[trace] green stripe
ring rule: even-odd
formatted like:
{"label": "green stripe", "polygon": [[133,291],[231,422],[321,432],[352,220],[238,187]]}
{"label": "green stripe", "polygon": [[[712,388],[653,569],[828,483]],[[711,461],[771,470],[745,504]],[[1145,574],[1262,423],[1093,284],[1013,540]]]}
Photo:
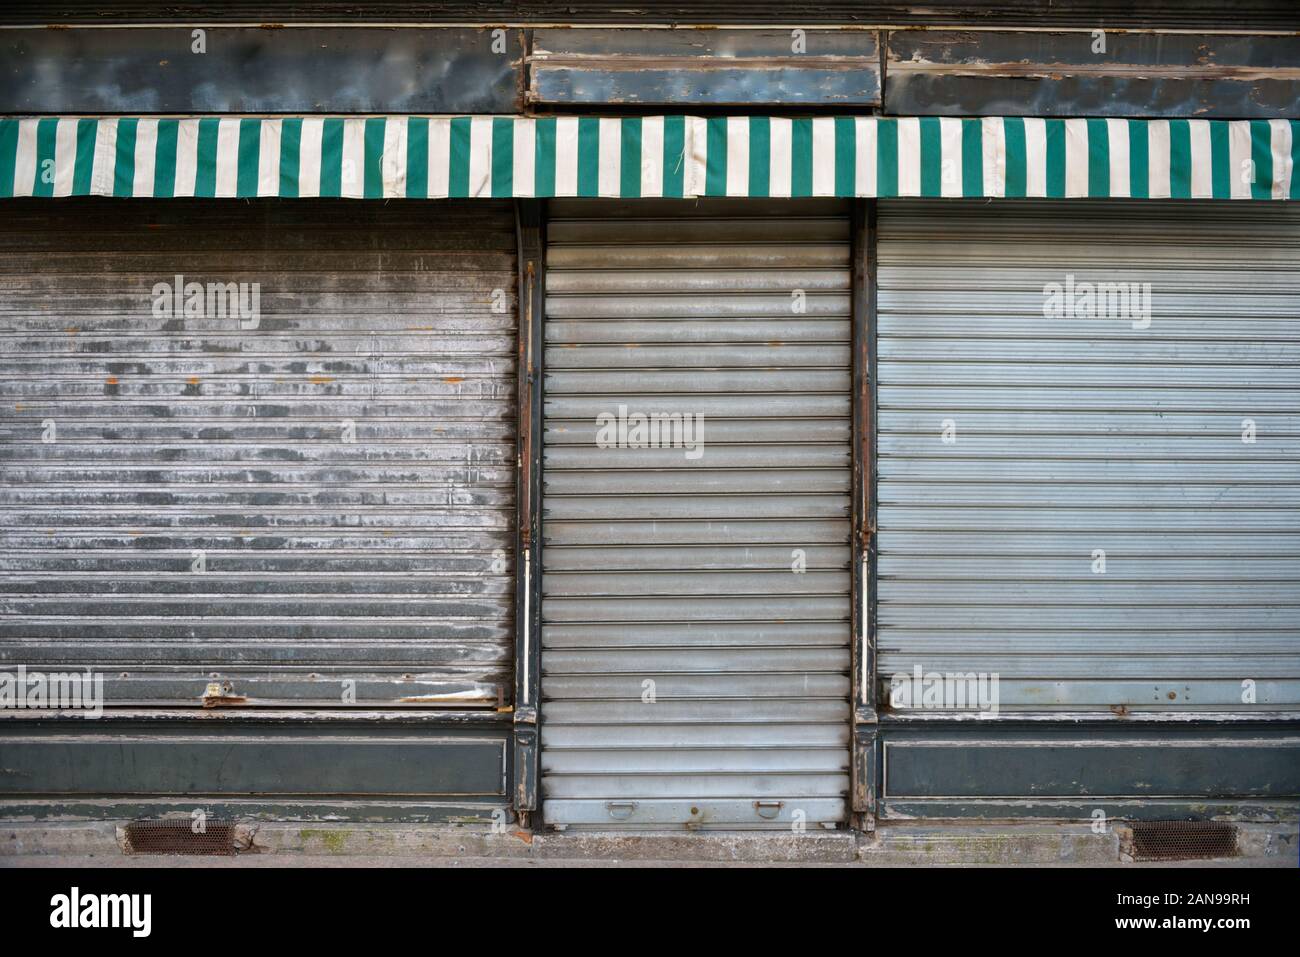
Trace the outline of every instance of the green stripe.
{"label": "green stripe", "polygon": [[319,196],[328,198],[341,196],[342,176],[342,161],[344,130],[344,121],[339,118],[328,118],[323,121],[322,130]]}
{"label": "green stripe", "polygon": [[641,180],[642,132],[642,120],[637,117],[622,118],[620,125],[621,142],[620,155],[620,196],[627,198],[640,198],[642,194]]}
{"label": "green stripe", "polygon": [[509,198],[514,194],[513,169],[514,119],[509,117],[494,117],[492,120],[491,195],[497,198]]}
{"label": "green stripe", "polygon": [[1289,191],[1289,198],[1293,200],[1300,199],[1300,120],[1291,120],[1289,126],[1291,133],[1291,179]]}
{"label": "green stripe", "polygon": [[406,194],[407,198],[424,199],[428,197],[428,151],[429,121],[427,117],[409,117],[407,127]]}
{"label": "green stripe", "polygon": [[155,161],[154,196],[158,198],[172,198],[175,194],[176,162],[179,122],[175,119],[162,119],[158,121],[155,151]]}
{"label": "green stripe", "polygon": [[216,165],[218,130],[218,120],[213,117],[199,120],[196,153],[196,177],[194,193],[196,197],[213,197],[215,193]]}
{"label": "green stripe", "polygon": [[1130,194],[1133,198],[1149,198],[1149,130],[1146,122],[1141,120],[1128,120],[1129,142]]}
{"label": "green stripe", "polygon": [[1008,117],[1003,119],[1006,160],[1006,179],[1004,193],[1008,198],[1024,198],[1027,194],[1027,151],[1025,127],[1023,119],[1018,117]]}
{"label": "green stripe", "polygon": [[835,138],[835,195],[842,197],[853,197],[856,191],[856,121],[851,117],[836,117],[834,122]]}
{"label": "green stripe", "polygon": [[1231,171],[1229,124],[1225,121],[1212,120],[1210,126],[1212,197],[1216,199],[1231,199]]}
{"label": "green stripe", "polygon": [[1211,166],[1211,194],[1214,199],[1231,199],[1231,188],[1232,174],[1230,154],[1230,134],[1228,122],[1213,120],[1209,121]]}
{"label": "green stripe", "polygon": [[1093,198],[1104,198],[1110,196],[1110,168],[1109,127],[1106,119],[1087,119],[1086,124],[1088,143],[1088,197]]}
{"label": "green stripe", "polygon": [[727,163],[728,159],[727,122],[726,117],[712,117],[706,120],[706,165],[705,196],[725,196],[727,192]]}
{"label": "green stripe", "polygon": [[924,117],[919,119],[920,137],[920,196],[925,197],[937,197],[942,195],[942,184],[944,169],[942,150],[942,138],[940,120],[932,117]]}
{"label": "green stripe", "polygon": [[282,121],[281,127],[279,169],[279,195],[284,198],[298,198],[299,190],[302,118],[287,118]]}
{"label": "green stripe", "polygon": [[[98,127],[98,121],[94,119],[80,119],[77,124],[76,157],[74,170],[72,195],[84,196],[91,194],[95,149]],[[4,161],[0,158],[0,168]]]}
{"label": "green stripe", "polygon": [[578,139],[577,196],[596,197],[599,191],[599,120],[594,117],[581,117],[578,122]]}
{"label": "green stripe", "polygon": [[799,118],[792,121],[791,164],[791,197],[804,197],[812,195],[813,179],[813,130],[811,118]]}
{"label": "green stripe", "polygon": [[963,119],[961,128],[962,176],[962,196],[971,198],[984,196],[983,144],[982,123],[981,119]]}
{"label": "green stripe", "polygon": [[538,119],[535,126],[535,193],[537,197],[554,197],[556,178],[556,119],[551,117]]}
{"label": "green stripe", "polygon": [[257,193],[260,152],[260,138],[261,120],[244,118],[239,121],[238,136],[236,197],[256,197]]}
{"label": "green stripe", "polygon": [[19,121],[14,119],[0,119],[0,198],[11,198],[14,194],[14,182],[16,174],[16,162],[19,126]]}
{"label": "green stripe", "polygon": [[770,197],[771,159],[771,131],[770,118],[754,116],[749,118],[749,195],[753,197]]}
{"label": "green stripe", "polygon": [[897,119],[879,119],[877,123],[877,197],[896,197],[898,193],[898,136]]}
{"label": "green stripe", "polygon": [[685,155],[685,116],[669,116],[664,119],[664,137],[663,196],[668,197],[682,197],[684,193],[684,176],[687,159]]}
{"label": "green stripe", "polygon": [[1190,126],[1186,119],[1173,119],[1169,121],[1170,139],[1170,188],[1171,198],[1186,199],[1191,197],[1191,168],[1192,164],[1191,151]]}
{"label": "green stripe", "polygon": [[117,197],[132,197],[133,187],[138,119],[118,119],[117,131],[113,195]]}
{"label": "green stripe", "polygon": [[373,117],[365,119],[363,141],[363,197],[371,199],[383,197],[383,170],[382,166],[386,128],[386,119],[382,117]]}
{"label": "green stripe", "polygon": [[1046,196],[1050,198],[1061,198],[1065,196],[1066,167],[1065,120],[1049,119],[1046,123]]}
{"label": "green stripe", "polygon": [[1254,177],[1251,187],[1251,199],[1270,199],[1273,174],[1273,168],[1271,148],[1271,127],[1267,120],[1251,120],[1250,124],[1251,142],[1251,155]]}
{"label": "green stripe", "polygon": [[37,158],[32,195],[38,197],[49,197],[53,195],[56,166],[57,132],[57,118],[41,118],[37,125]]}

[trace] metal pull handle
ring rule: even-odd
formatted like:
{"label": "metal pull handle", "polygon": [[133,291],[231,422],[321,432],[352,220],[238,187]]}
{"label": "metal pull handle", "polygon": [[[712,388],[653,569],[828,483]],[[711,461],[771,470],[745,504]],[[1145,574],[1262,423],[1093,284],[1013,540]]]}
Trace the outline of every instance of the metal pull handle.
{"label": "metal pull handle", "polygon": [[616,820],[627,820],[631,816],[638,806],[637,802],[631,801],[608,801],[605,805],[606,809],[612,818]]}
{"label": "metal pull handle", "polygon": [[775,819],[784,805],[783,801],[764,800],[754,801],[754,808],[759,816],[766,819]]}

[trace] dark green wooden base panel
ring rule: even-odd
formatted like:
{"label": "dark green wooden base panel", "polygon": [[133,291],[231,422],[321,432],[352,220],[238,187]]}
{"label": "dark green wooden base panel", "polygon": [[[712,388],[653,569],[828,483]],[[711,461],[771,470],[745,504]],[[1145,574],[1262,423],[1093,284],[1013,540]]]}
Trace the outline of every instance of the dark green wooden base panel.
{"label": "dark green wooden base panel", "polygon": [[452,822],[487,821],[509,804],[510,726],[504,722],[405,720],[376,721],[214,720],[195,719],[87,722],[83,719],[0,722],[0,818],[29,820],[118,819],[205,809],[211,816],[266,820],[296,820]]}
{"label": "dark green wooden base panel", "polygon": [[1115,727],[1043,727],[1026,724],[1016,727],[882,727],[880,816],[884,819],[949,818],[1090,820],[1099,809],[1110,819],[1186,819],[1231,817],[1243,820],[1293,820],[1300,805],[1300,727],[1294,724]]}

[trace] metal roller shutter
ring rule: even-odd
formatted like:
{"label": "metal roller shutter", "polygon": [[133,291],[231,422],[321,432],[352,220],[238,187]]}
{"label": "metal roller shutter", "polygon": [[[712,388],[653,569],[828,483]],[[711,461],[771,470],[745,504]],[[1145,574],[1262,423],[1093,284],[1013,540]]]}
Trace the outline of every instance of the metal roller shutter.
{"label": "metal roller shutter", "polygon": [[[844,819],[848,783],[850,588],[850,255],[847,211],[841,203],[723,203],[691,204],[555,202],[547,229],[543,561],[542,743],[544,818],[549,825],[789,827],[796,822],[831,825]],[[698,459],[677,448],[614,447],[600,445],[601,415],[619,416],[702,414],[704,444]]]}
{"label": "metal roller shutter", "polygon": [[[1002,707],[1251,711],[1300,705],[1300,207],[1269,205],[1014,202],[991,204],[882,204],[879,224],[878,407],[878,640],[882,681],[897,673],[997,673]],[[1109,289],[1103,314],[1088,308],[1085,283],[1150,283],[1150,326],[1118,309]],[[1074,290],[1075,313],[1044,317],[1054,283]],[[955,442],[942,442],[945,419],[955,425]]]}
{"label": "metal roller shutter", "polygon": [[[0,572],[0,660],[5,668],[104,671],[109,704],[197,704],[214,682],[227,704],[496,705],[511,686],[515,351],[515,236],[509,204],[406,203],[386,206],[306,201],[245,203],[13,200],[0,216],[0,404]],[[233,316],[167,315],[153,287],[184,282],[260,282],[260,323],[250,329]]]}

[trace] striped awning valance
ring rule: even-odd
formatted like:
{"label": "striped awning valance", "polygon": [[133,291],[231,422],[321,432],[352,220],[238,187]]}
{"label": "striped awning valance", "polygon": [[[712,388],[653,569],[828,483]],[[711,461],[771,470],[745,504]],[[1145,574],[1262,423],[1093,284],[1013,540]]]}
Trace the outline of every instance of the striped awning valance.
{"label": "striped awning valance", "polygon": [[989,118],[563,117],[223,117],[0,118],[0,196],[456,198],[564,197],[833,196],[1263,199],[1300,199],[1300,120],[1259,121]]}

